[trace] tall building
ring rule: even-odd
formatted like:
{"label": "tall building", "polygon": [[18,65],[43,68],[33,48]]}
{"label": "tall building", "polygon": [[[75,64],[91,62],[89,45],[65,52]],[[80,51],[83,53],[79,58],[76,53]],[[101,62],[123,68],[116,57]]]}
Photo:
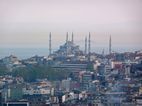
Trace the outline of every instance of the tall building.
{"label": "tall building", "polygon": [[109,54],[111,54],[111,37],[110,35],[109,44]]}
{"label": "tall building", "polygon": [[52,51],[51,46],[51,33],[50,31],[49,38],[49,55],[51,55],[51,49]]}

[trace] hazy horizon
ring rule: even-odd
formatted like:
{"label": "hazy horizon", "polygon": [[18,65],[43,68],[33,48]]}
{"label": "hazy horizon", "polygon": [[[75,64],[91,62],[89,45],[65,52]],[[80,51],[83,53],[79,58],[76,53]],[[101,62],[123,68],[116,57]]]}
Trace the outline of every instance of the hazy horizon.
{"label": "hazy horizon", "polygon": [[[56,49],[65,42],[66,36],[66,32],[69,32],[69,37],[71,40],[71,33],[74,32],[74,39],[76,44],[80,46],[83,51],[84,46],[84,42],[85,36],[88,36],[89,31],[91,34],[91,49],[95,52],[101,51],[103,48],[108,53],[108,47],[109,37],[111,34],[112,40],[112,46],[113,50],[118,52],[123,51],[141,50],[142,40],[142,1],[140,0],[81,0],[59,0],[61,1],[53,0],[0,0],[0,48],[48,48],[48,37],[50,32],[52,32],[52,49]],[[101,49],[99,50],[95,48]]]}
{"label": "hazy horizon", "polygon": [[[48,48],[38,48],[34,47],[36,48],[0,48],[0,59],[11,55],[15,55],[16,56],[20,59],[24,59],[32,57],[36,55],[41,56],[45,56],[47,57],[49,53],[49,52]],[[142,50],[142,49],[138,49],[126,48],[127,49],[123,48],[112,48],[112,52],[122,53],[125,52],[134,52],[140,50]],[[97,53],[102,54],[103,49],[104,49],[104,53],[107,54],[108,54],[108,48],[98,47],[94,48],[90,51],[93,52]],[[56,48],[52,50],[52,53],[58,49],[60,48]],[[84,48],[79,48],[83,51],[84,51]]]}

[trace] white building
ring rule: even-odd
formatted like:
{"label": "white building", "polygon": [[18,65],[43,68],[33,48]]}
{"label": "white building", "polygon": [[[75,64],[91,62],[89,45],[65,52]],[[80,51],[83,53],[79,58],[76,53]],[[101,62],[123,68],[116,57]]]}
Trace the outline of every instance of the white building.
{"label": "white building", "polygon": [[65,79],[67,80],[62,80],[61,86],[62,90],[69,92],[70,90],[71,80],[69,79]]}
{"label": "white building", "polygon": [[23,94],[26,95],[47,95],[51,93],[51,88],[52,88],[50,84],[47,82],[39,82],[37,83],[36,83],[29,85],[24,88],[23,89]]}

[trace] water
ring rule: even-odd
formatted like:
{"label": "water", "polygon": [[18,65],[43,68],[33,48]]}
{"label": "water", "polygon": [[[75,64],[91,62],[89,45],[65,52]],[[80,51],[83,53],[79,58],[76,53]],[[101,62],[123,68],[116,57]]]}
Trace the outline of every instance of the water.
{"label": "water", "polygon": [[31,57],[36,55],[43,56],[48,56],[48,48],[0,48],[0,58],[2,58],[10,55],[14,55],[18,57],[19,59],[23,59]]}
{"label": "water", "polygon": [[[43,56],[48,56],[48,48],[0,48],[0,59],[10,55],[14,55],[18,57],[20,59],[25,59],[36,55]],[[142,50],[142,49],[138,48],[139,49],[129,48],[125,48],[119,47],[121,48],[116,47],[118,48],[113,48],[112,51],[119,52],[125,52],[130,51],[128,52],[133,52],[137,50]],[[94,47],[96,48],[92,48],[91,51],[94,52],[98,53],[102,53],[103,48],[104,50],[106,55],[108,52],[108,48],[106,47],[107,48],[101,47]],[[55,48],[55,49],[52,50],[55,51],[59,48]],[[81,50],[84,50],[84,48],[81,48]]]}

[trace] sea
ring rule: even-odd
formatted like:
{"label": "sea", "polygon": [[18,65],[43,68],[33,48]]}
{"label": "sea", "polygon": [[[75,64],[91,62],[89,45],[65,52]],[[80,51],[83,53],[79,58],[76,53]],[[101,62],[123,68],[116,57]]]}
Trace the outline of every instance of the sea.
{"label": "sea", "polygon": [[0,48],[0,58],[3,58],[11,55],[15,55],[16,56],[20,59],[24,59],[29,58],[36,55],[43,56],[48,56],[48,48]]}
{"label": "sea", "polygon": [[[45,56],[47,57],[49,52],[48,49],[49,48],[0,48],[0,59],[1,59],[8,56],[13,55],[17,56],[19,59],[24,59],[29,58],[36,55],[41,56]],[[112,52],[133,52],[141,49],[124,48],[113,48],[114,51]],[[107,54],[108,52],[108,48],[105,48],[105,49],[102,47],[96,47],[95,49],[91,49],[92,52],[99,53],[101,54],[104,49],[104,53]],[[51,51],[53,52],[57,50],[59,49],[57,48],[56,48]],[[81,50],[84,50],[84,48],[81,48]]]}

